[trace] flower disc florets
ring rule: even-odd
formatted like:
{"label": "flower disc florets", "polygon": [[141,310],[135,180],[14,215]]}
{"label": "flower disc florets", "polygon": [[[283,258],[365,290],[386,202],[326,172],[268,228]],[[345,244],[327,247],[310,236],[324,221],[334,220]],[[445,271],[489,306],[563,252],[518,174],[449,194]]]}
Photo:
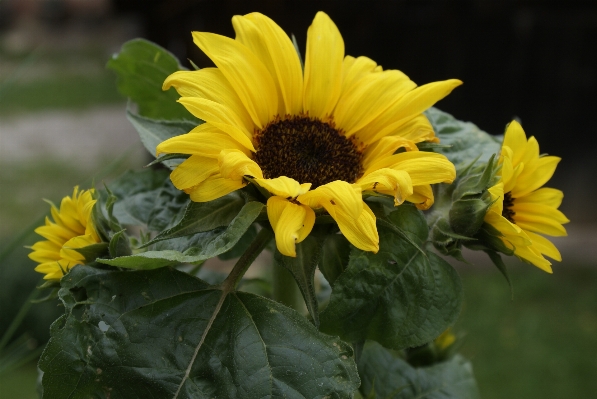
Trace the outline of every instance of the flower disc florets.
{"label": "flower disc florets", "polygon": [[333,123],[328,123],[301,114],[300,116],[288,116],[282,119],[278,117],[267,125],[264,129],[256,132],[254,138],[256,145],[256,151],[254,158],[261,168],[265,178],[275,178],[281,176],[286,176],[301,182],[312,182],[312,189],[339,179],[353,184],[362,174],[363,170],[361,163],[362,155],[354,141],[344,136],[341,131],[335,128]]}

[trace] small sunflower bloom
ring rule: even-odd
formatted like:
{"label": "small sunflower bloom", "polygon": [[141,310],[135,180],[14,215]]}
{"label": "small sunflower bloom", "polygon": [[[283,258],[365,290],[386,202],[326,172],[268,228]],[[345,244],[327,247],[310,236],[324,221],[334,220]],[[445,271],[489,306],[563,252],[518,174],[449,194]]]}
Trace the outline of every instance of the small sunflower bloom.
{"label": "small sunflower bloom", "polygon": [[163,89],[175,88],[182,97],[178,100],[192,114],[205,122],[188,133],[162,142],[157,148],[157,153],[181,153],[191,155],[172,172],[171,179],[175,187],[188,193],[193,201],[206,203],[246,186],[248,178],[272,194],[267,203],[268,217],[273,228],[278,249],[283,255],[296,256],[295,245],[307,237],[314,225],[315,210],[323,208],[334,218],[345,237],[355,246],[366,251],[378,252],[379,243],[374,214],[363,200],[363,193],[371,191],[392,196],[396,206],[408,201],[425,210],[434,203],[430,184],[454,181],[455,167],[443,155],[418,151],[416,143],[424,141],[438,142],[432,127],[422,112],[447,95],[462,82],[455,79],[431,83],[419,87],[399,70],[384,70],[369,58],[345,56],[343,39],[335,24],[324,12],[318,12],[308,30],[304,71],[294,45],[288,36],[274,21],[259,13],[233,17],[232,22],[236,35],[235,39],[204,32],[193,32],[194,42],[217,66],[194,71],[177,71],[165,80]]}
{"label": "small sunflower bloom", "polygon": [[45,274],[44,279],[51,280],[58,280],[71,268],[76,265],[85,263],[85,257],[79,253],[77,249],[102,242],[95,228],[92,216],[92,209],[96,202],[93,198],[93,189],[79,191],[79,187],[75,187],[72,196],[66,196],[62,200],[59,208],[51,204],[51,214],[53,221],[46,217],[44,226],[39,227],[34,231],[47,240],[39,241],[30,248],[34,251],[29,254],[29,258],[40,264],[34,270]]}
{"label": "small sunflower bloom", "polygon": [[561,261],[561,255],[555,245],[543,236],[566,236],[567,234],[563,224],[570,222],[563,213],[558,210],[563,198],[563,192],[557,189],[542,187],[552,176],[561,158],[554,156],[540,156],[538,141],[533,137],[527,140],[526,135],[520,124],[514,120],[509,125],[506,131],[499,161],[502,169],[498,172],[499,182],[489,189],[493,203],[485,216],[485,221],[502,233],[502,241],[513,250],[516,256],[533,264],[548,273],[552,273],[551,263],[543,256],[545,255],[557,261]]}

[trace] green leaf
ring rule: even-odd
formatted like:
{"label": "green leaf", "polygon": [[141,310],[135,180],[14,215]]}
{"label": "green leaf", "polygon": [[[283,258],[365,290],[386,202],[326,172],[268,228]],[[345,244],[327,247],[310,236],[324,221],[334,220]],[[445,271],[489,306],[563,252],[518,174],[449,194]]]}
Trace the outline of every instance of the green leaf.
{"label": "green leaf", "polygon": [[441,145],[449,145],[449,148],[443,147],[435,147],[434,151],[444,155],[459,168],[469,164],[476,159],[479,162],[486,162],[490,159],[491,155],[498,153],[501,149],[501,140],[481,130],[476,126],[469,122],[464,122],[456,119],[451,115],[432,107],[425,112],[425,114],[433,126],[437,136],[441,141]]}
{"label": "green leaf", "polygon": [[149,251],[129,256],[125,256],[112,259],[98,259],[98,262],[114,266],[133,269],[148,270],[185,263],[198,263],[222,254],[233,248],[266,206],[259,202],[248,202],[226,228],[221,227],[208,232],[200,233],[187,237],[182,237],[159,242],[151,246]]}
{"label": "green leaf", "polygon": [[338,276],[344,271],[348,264],[351,246],[347,239],[343,235],[337,234],[330,234],[325,240],[323,247],[323,252],[322,259],[319,265],[320,270],[328,282],[333,285]]}
{"label": "green leaf", "polygon": [[182,213],[189,202],[188,195],[174,187],[170,181],[166,170],[145,169],[141,171],[130,171],[108,185],[112,192],[118,199],[114,205],[114,215],[122,224],[144,226],[153,231],[160,231],[172,225],[182,217]]}
{"label": "green leaf", "polygon": [[[187,133],[203,122],[199,121],[178,121],[158,120],[152,119],[137,115],[127,110],[127,117],[137,131],[144,146],[150,154],[154,157],[156,156],[156,147],[162,142],[170,138]],[[163,163],[170,168],[180,163],[178,160],[164,160]]]}
{"label": "green leaf", "polygon": [[322,334],[300,314],[274,301],[248,293],[229,290],[226,285],[215,287],[184,273],[168,268],[151,271],[115,272],[77,266],[63,280],[60,295],[67,312],[52,325],[50,341],[41,357],[39,365],[43,372],[44,399],[53,399],[93,397],[137,399],[154,398],[182,399],[201,398],[237,398],[241,399],[280,398],[350,398],[360,383],[350,346],[336,338]]}
{"label": "green leaf", "polygon": [[480,396],[470,362],[458,355],[444,362],[438,363],[429,367],[414,368],[401,358],[396,356],[375,342],[367,342],[358,363],[359,371],[362,381],[360,391],[364,394],[374,391],[378,399],[410,399],[414,398],[437,399],[478,399]]}
{"label": "green leaf", "polygon": [[274,259],[277,267],[284,267],[291,273],[297,283],[303,297],[308,310],[316,326],[319,326],[319,319],[318,304],[314,286],[314,274],[322,254],[323,237],[315,232],[312,232],[305,240],[296,245],[296,257],[290,257],[282,255],[276,248]]}
{"label": "green leaf", "polygon": [[[432,253],[423,254],[394,230],[378,225],[380,240],[380,251],[376,254],[352,248],[348,267],[334,282],[329,304],[321,314],[321,331],[331,334],[337,334],[347,342],[360,342],[370,338],[389,348],[400,349],[421,345],[437,337],[456,320],[460,310],[462,299],[462,289],[459,277],[454,269],[442,259]],[[411,240],[421,247],[428,234],[426,220],[415,207],[402,205],[389,215],[389,220],[404,230]]]}
{"label": "green leaf", "polygon": [[247,231],[243,235],[240,239],[235,246],[228,251],[222,254],[218,255],[218,258],[222,260],[228,260],[238,258],[243,254],[254,240],[257,235],[257,230],[255,225],[251,225]]}
{"label": "green leaf", "polygon": [[156,159],[145,166],[146,167],[154,166],[155,165],[161,163],[163,163],[167,165],[171,164],[165,161],[178,160],[178,164],[183,162],[184,160],[189,158],[190,156],[189,154],[171,153],[169,154],[163,154],[159,155]]}
{"label": "green leaf", "polygon": [[167,91],[162,91],[162,84],[169,75],[179,70],[184,69],[173,55],[162,47],[143,39],[135,39],[125,43],[122,47],[120,52],[114,55],[111,60],[107,63],[107,67],[115,72],[118,78],[117,82],[119,91],[137,104],[140,115],[155,119],[178,120],[196,120],[181,104],[176,102],[180,96],[172,88]]}
{"label": "green leaf", "polygon": [[148,245],[164,240],[191,235],[198,233],[210,231],[220,227],[229,225],[245,205],[245,201],[238,192],[233,192],[225,196],[208,202],[190,202],[187,207],[183,216],[179,223],[171,228],[164,231],[154,238]]}

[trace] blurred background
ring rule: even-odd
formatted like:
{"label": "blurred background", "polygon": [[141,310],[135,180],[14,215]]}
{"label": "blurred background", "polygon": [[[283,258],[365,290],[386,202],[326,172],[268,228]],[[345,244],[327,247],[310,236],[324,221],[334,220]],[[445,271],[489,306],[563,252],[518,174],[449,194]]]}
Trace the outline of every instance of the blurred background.
{"label": "blurred background", "polygon": [[[49,206],[40,199],[58,201],[78,184],[87,187],[109,180],[128,168],[140,168],[148,159],[125,115],[126,101],[117,93],[114,76],[104,65],[126,40],[142,36],[167,48],[190,68],[189,59],[201,67],[212,64],[191,42],[191,30],[234,36],[230,17],[258,10],[275,20],[288,33],[294,33],[304,55],[307,28],[318,9],[329,13],[343,35],[347,54],[368,56],[387,69],[400,69],[418,84],[451,78],[461,78],[465,84],[437,105],[461,120],[470,120],[489,133],[502,134],[505,125],[517,116],[528,135],[537,136],[543,152],[564,158],[549,185],[566,192],[562,210],[571,220],[568,237],[555,239],[565,261],[554,265],[554,276],[513,260],[508,263],[514,287],[514,300],[504,279],[482,256],[469,256],[474,265],[457,264],[465,289],[465,305],[454,331],[465,335],[462,352],[472,360],[483,398],[589,398],[597,392],[597,254],[597,184],[593,183],[597,167],[594,113],[597,108],[597,1],[490,1],[399,1],[97,0],[0,0],[0,249],[4,261],[0,265],[0,338],[40,279],[23,246],[36,242],[36,235],[23,233],[31,226],[41,225]],[[48,326],[62,311],[56,301],[32,306],[13,337],[21,339],[20,349],[34,357],[48,339]],[[35,398],[36,369],[34,360],[12,367],[0,364],[0,398]]]}

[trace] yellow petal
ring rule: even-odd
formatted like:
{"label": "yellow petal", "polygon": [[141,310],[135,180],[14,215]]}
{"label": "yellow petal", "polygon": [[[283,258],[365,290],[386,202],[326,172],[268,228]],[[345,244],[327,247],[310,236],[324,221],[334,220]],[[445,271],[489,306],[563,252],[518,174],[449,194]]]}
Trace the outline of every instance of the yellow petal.
{"label": "yellow petal", "polygon": [[227,149],[234,149],[239,150],[247,155],[251,154],[249,150],[231,137],[230,135],[211,125],[207,124],[201,124],[194,129],[189,133],[173,137],[159,144],[156,150],[156,155],[163,153],[171,153],[192,154],[210,158],[217,158],[222,150]]}
{"label": "yellow petal", "polygon": [[445,156],[435,153],[419,151],[408,151],[384,158],[371,164],[365,171],[365,175],[375,170],[383,168],[389,168],[397,170],[404,170],[409,174],[412,180],[413,186],[428,184],[433,184],[443,182],[451,183],[456,177],[455,167]]}
{"label": "yellow petal", "polygon": [[223,178],[232,180],[241,181],[243,180],[244,176],[248,176],[256,178],[263,178],[262,172],[258,164],[241,151],[235,150],[222,150],[218,158],[218,162],[220,167],[220,173]]}
{"label": "yellow petal", "polygon": [[432,126],[428,119],[424,114],[420,114],[409,121],[400,126],[395,130],[388,133],[393,136],[399,136],[405,139],[411,140],[412,142],[417,143],[425,141],[430,142],[439,143],[440,139],[436,137]]}
{"label": "yellow petal", "polygon": [[404,171],[395,170],[383,168],[364,176],[357,181],[363,191],[370,190],[380,193],[394,196],[394,202],[395,206],[402,204],[405,200],[413,194],[413,188],[411,179],[408,173]]}
{"label": "yellow petal", "polygon": [[265,65],[273,78],[280,99],[278,111],[281,115],[287,114],[294,115],[299,114],[302,110],[303,75],[298,55],[288,35],[271,19],[261,13],[253,13],[243,16],[235,16],[232,21],[236,34],[236,39],[252,51]]}
{"label": "yellow petal", "polygon": [[339,30],[326,13],[318,12],[308,30],[306,52],[304,76],[304,95],[303,110],[309,113],[309,117],[324,118],[331,114],[340,96],[342,81],[342,66],[344,54],[344,43]]}
{"label": "yellow petal", "polygon": [[426,184],[427,185],[422,185],[414,186],[412,195],[406,199],[407,201],[415,204],[418,209],[423,210],[427,210],[432,206],[434,202],[434,198],[433,191],[430,185]]}
{"label": "yellow petal", "polygon": [[291,178],[284,176],[270,179],[255,178],[257,184],[264,188],[274,195],[284,198],[295,198],[299,195],[306,193],[311,188],[311,183],[306,183],[302,184]]}
{"label": "yellow petal", "polygon": [[488,223],[496,229],[503,235],[502,239],[511,243],[514,247],[519,248],[531,245],[532,243],[525,232],[518,226],[510,222],[499,213],[492,211],[488,211],[484,219]]}
{"label": "yellow petal", "polygon": [[177,189],[182,190],[186,190],[199,184],[214,174],[218,172],[219,168],[217,159],[204,157],[197,155],[193,155],[177,166],[170,176],[172,182]]}
{"label": "yellow petal", "polygon": [[229,134],[234,139],[252,151],[255,151],[254,147],[251,140],[252,136],[252,131],[247,130],[239,118],[233,110],[224,105],[205,99],[197,97],[182,97],[177,101],[184,105],[189,112],[213,126]]}
{"label": "yellow petal", "polygon": [[563,193],[561,190],[550,188],[541,188],[537,190],[530,193],[525,196],[520,197],[516,198],[516,204],[541,204],[555,208],[557,208],[561,205],[563,197]]}
{"label": "yellow petal", "polygon": [[365,144],[373,143],[381,138],[386,136],[397,130],[400,126],[406,123],[421,113],[446,96],[456,87],[463,83],[459,80],[455,79],[430,83],[419,87],[405,94],[392,104],[382,113],[367,126],[355,133]]}
{"label": "yellow petal", "polygon": [[269,72],[256,55],[238,41],[222,36],[205,32],[193,32],[194,43],[209,57],[222,72],[241,100],[256,126],[262,128],[271,120],[278,110],[278,99],[274,82]]}
{"label": "yellow petal", "polygon": [[277,196],[273,196],[268,199],[267,206],[268,218],[274,230],[276,243],[278,249],[282,254],[287,256],[296,257],[296,252],[295,245],[305,239],[311,231],[315,221],[315,215],[313,211],[310,207],[290,202],[283,198]]}
{"label": "yellow petal", "polygon": [[371,122],[375,118],[387,109],[394,101],[405,93],[414,88],[415,84],[402,72],[395,70],[390,70],[380,73],[370,73],[366,75],[349,91],[342,92],[337,105],[334,111],[334,119],[338,127],[342,129],[348,137]]}
{"label": "yellow petal", "polygon": [[526,149],[527,143],[526,135],[521,125],[517,121],[513,120],[508,126],[504,135],[504,138],[502,146],[506,146],[510,148],[514,151],[514,156],[512,159],[513,164],[516,165],[519,163]]}
{"label": "yellow petal", "polygon": [[541,187],[552,177],[561,158],[553,156],[545,156],[524,164],[524,170],[520,174],[516,180],[516,185],[512,189],[512,194],[515,198],[523,196]]}
{"label": "yellow petal", "polygon": [[527,236],[531,239],[533,247],[542,254],[548,256],[553,259],[557,261],[562,261],[561,255],[559,251],[556,247],[551,241],[544,237],[535,233],[527,231]]}
{"label": "yellow petal", "polygon": [[364,204],[362,200],[360,187],[343,181],[335,181],[330,183],[320,186],[315,189],[308,192],[297,197],[298,201],[313,208],[318,208],[323,207],[335,220],[335,215],[338,210],[352,218],[357,219],[361,213]]}
{"label": "yellow petal", "polygon": [[515,247],[515,255],[531,263],[537,267],[549,273],[552,273],[551,262],[545,259],[541,254],[533,245],[529,246]]}
{"label": "yellow petal", "polygon": [[236,180],[224,179],[218,174],[213,176],[212,176],[198,185],[189,190],[190,199],[195,202],[208,202],[224,196],[245,186],[245,182],[241,180]]}
{"label": "yellow petal", "polygon": [[350,243],[361,250],[377,253],[379,250],[379,237],[376,225],[376,217],[366,203],[362,202],[362,212],[355,218],[338,208],[333,217],[336,221],[342,233]]}
{"label": "yellow petal", "polygon": [[351,91],[353,87],[359,83],[361,79],[373,72],[374,72],[377,65],[374,61],[366,57],[362,56],[355,59],[353,56],[346,56],[343,61],[342,76],[342,87],[341,89],[342,93],[347,93]]}
{"label": "yellow petal", "polygon": [[177,71],[167,77],[163,84],[163,90],[166,90],[173,86],[182,97],[200,97],[221,104],[234,111],[234,112],[242,122],[245,130],[253,131],[254,127],[253,123],[244,105],[228,81],[219,69],[215,68],[204,68],[196,71]]}
{"label": "yellow petal", "polygon": [[363,154],[362,164],[364,169],[368,169],[370,165],[374,162],[392,155],[400,148],[404,148],[408,151],[418,151],[416,144],[412,141],[403,137],[397,136],[387,136],[389,137],[384,137],[373,144],[367,146]]}
{"label": "yellow petal", "polygon": [[516,199],[511,209],[515,212],[515,220],[524,220],[531,221],[537,217],[547,217],[552,219],[556,222],[562,224],[568,223],[569,219],[559,210],[551,206],[541,203],[524,203],[520,202]]}

